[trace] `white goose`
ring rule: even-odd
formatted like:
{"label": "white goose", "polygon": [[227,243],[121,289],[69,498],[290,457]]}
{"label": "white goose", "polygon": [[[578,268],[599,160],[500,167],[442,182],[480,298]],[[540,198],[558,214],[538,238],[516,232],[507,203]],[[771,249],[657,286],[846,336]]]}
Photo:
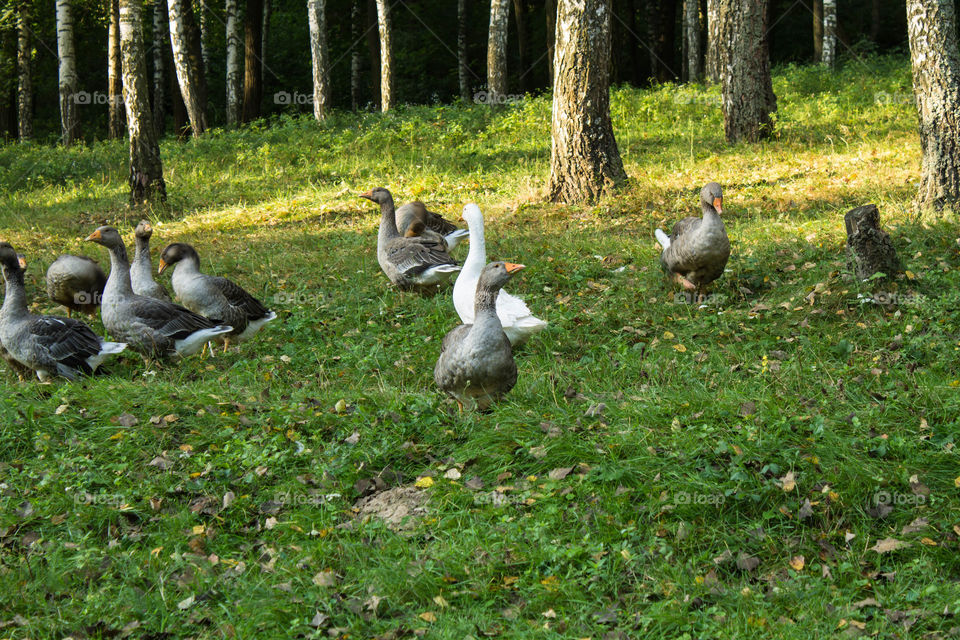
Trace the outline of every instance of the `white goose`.
{"label": "white goose", "polygon": [[[456,310],[464,324],[473,324],[475,315],[475,295],[480,275],[487,263],[485,244],[483,215],[477,205],[470,203],[463,208],[463,219],[467,222],[469,230],[469,251],[461,271],[456,280],[453,291],[453,299]],[[496,310],[504,331],[513,346],[522,344],[533,335],[541,331],[547,326],[547,322],[533,316],[523,300],[501,289],[496,300]]]}

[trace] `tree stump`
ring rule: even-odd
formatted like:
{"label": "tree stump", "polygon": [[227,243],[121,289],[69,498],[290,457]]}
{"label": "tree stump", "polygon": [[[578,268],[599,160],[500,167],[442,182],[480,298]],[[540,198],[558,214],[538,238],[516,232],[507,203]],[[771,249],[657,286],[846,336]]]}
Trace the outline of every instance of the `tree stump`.
{"label": "tree stump", "polygon": [[879,213],[876,205],[870,204],[853,209],[846,213],[844,217],[848,240],[847,246],[856,277],[862,281],[870,278],[875,274],[882,271],[888,279],[903,270],[890,237],[879,225]]}

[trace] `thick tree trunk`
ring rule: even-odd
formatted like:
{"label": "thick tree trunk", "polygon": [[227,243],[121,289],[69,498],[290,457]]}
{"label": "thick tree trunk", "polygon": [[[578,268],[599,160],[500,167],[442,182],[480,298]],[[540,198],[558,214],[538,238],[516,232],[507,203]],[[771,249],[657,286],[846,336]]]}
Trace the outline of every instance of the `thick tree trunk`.
{"label": "thick tree trunk", "polygon": [[912,65],[913,85],[918,114],[922,157],[921,180],[916,202],[918,208],[940,210],[946,207],[960,210],[960,54],[958,48],[956,11],[953,0],[907,0],[907,21]]}
{"label": "thick tree trunk", "polygon": [[390,9],[390,0],[376,0],[377,10],[380,51],[380,97],[381,111],[386,112],[393,108],[395,99],[392,60],[392,21]]}
{"label": "thick tree trunk", "polygon": [[0,27],[0,140],[5,140],[16,136],[15,81],[16,74],[14,70],[16,62],[16,34],[14,30],[4,27]]}
{"label": "thick tree trunk", "polygon": [[824,13],[823,0],[812,0],[813,28],[814,62],[819,64],[822,60],[823,44],[823,23]]}
{"label": "thick tree trunk", "polygon": [[719,13],[720,3],[724,0],[707,0],[707,47],[705,63],[705,80],[711,83],[716,83],[720,82],[720,52],[721,42]]}
{"label": "thick tree trunk", "polygon": [[257,119],[260,115],[262,96],[261,56],[263,0],[247,0],[245,23],[245,50],[244,97],[242,117],[243,122],[249,122]]}
{"label": "thick tree trunk", "polygon": [[556,25],[557,11],[556,0],[545,0],[546,41],[548,62],[548,71],[550,78],[550,85],[553,86],[555,81],[554,59],[555,55]]}
{"label": "thick tree trunk", "polygon": [[20,141],[30,140],[33,136],[33,110],[32,56],[33,48],[31,35],[29,5],[26,1],[22,1],[19,6],[17,17],[18,44],[17,51],[17,75],[18,79],[17,92],[18,134]]}
{"label": "thick tree trunk", "polygon": [[832,67],[836,61],[837,29],[837,0],[823,0],[823,40],[822,45],[821,60],[824,65]]}
{"label": "thick tree trunk", "polygon": [[243,74],[241,65],[243,42],[237,0],[225,0],[225,4],[226,78],[226,119],[228,126],[236,126],[241,120]]}
{"label": "thick tree trunk", "polygon": [[351,52],[351,76],[350,74],[351,101],[352,109],[355,111],[359,109],[360,101],[360,90],[361,64],[359,47],[357,47],[360,37],[361,13],[360,4],[360,0],[352,0],[351,5],[351,41],[353,44]]}
{"label": "thick tree trunk", "polygon": [[108,0],[110,8],[110,20],[108,30],[107,72],[108,112],[108,138],[117,139],[126,135],[122,85],[121,62],[119,32],[119,0]]}
{"label": "thick tree trunk", "polygon": [[687,78],[689,82],[699,82],[701,78],[700,24],[699,9],[699,0],[684,0],[684,30],[686,50],[686,60]]}
{"label": "thick tree trunk", "polygon": [[463,101],[467,101],[471,99],[470,91],[467,43],[467,0],[458,0],[457,31],[458,76],[460,96]]}
{"label": "thick tree trunk", "polygon": [[613,132],[609,109],[610,22],[611,18],[610,0],[559,0],[555,65],[556,71],[552,110],[552,136],[551,169],[548,191],[551,201],[570,203],[595,200],[606,190],[622,182],[626,177]]}
{"label": "thick tree trunk", "polygon": [[870,37],[873,42],[879,44],[879,38],[881,30],[881,0],[872,0],[871,5],[871,14]]}
{"label": "thick tree trunk", "polygon": [[165,131],[166,111],[165,107],[166,89],[166,59],[165,52],[168,48],[168,12],[166,0],[155,0],[153,15],[153,47],[152,51],[153,67],[153,110],[152,115],[157,137],[162,137]]}
{"label": "thick tree trunk", "polygon": [[196,30],[191,0],[168,0],[170,38],[175,69],[181,94],[190,120],[192,135],[197,138],[207,130],[206,105],[202,61],[199,45],[199,34]]}
{"label": "thick tree trunk", "polygon": [[889,235],[880,228],[878,208],[871,204],[853,209],[847,212],[844,218],[847,235],[847,247],[857,280],[865,281],[878,273],[883,273],[888,280],[903,269]]}
{"label": "thick tree trunk", "polygon": [[268,42],[269,30],[272,14],[272,0],[263,0],[263,20],[261,34],[260,62],[261,78],[261,83],[262,87],[266,87],[267,62]]}
{"label": "thick tree trunk", "polygon": [[151,114],[142,30],[142,0],[121,0],[119,8],[119,29],[122,64],[123,90],[130,144],[130,199],[132,204],[138,204],[157,196],[163,201],[167,198],[158,143]]}
{"label": "thick tree trunk", "polygon": [[208,5],[208,0],[198,0],[200,9],[199,14],[199,39],[202,64],[202,68],[204,76],[204,85],[206,86],[210,83],[207,75],[210,69],[209,46],[208,44],[210,13]]}
{"label": "thick tree trunk", "polygon": [[518,79],[518,88],[521,93],[526,93],[528,86],[529,71],[528,64],[527,44],[526,21],[526,4],[525,0],[513,0],[515,21],[517,32],[517,36],[518,64],[520,72]]}
{"label": "thick tree trunk", "polygon": [[71,0],[56,0],[57,39],[59,66],[59,90],[62,138],[63,146],[70,146],[78,136],[77,99],[78,80],[77,75],[74,34],[74,23]]}
{"label": "thick tree trunk", "polygon": [[330,98],[329,57],[327,43],[326,0],[308,0],[308,18],[310,34],[313,84],[313,109],[315,118],[319,121],[324,120],[330,108]]}
{"label": "thick tree trunk", "polygon": [[770,135],[772,126],[770,113],[776,110],[776,100],[773,94],[768,53],[765,41],[764,26],[767,0],[753,0],[749,2],[738,0],[719,0],[718,21],[720,28],[720,61],[722,102],[726,139],[732,144],[740,141],[755,142]]}
{"label": "thick tree trunk", "polygon": [[507,57],[508,25],[510,6],[510,0],[491,0],[490,7],[490,19],[488,37],[487,64],[487,80],[489,97],[492,103],[497,103],[497,99],[507,94]]}

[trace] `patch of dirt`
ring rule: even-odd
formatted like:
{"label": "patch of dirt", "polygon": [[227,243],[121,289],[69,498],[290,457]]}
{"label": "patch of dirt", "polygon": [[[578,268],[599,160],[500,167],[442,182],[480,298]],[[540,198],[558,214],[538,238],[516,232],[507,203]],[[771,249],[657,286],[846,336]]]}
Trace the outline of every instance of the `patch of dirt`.
{"label": "patch of dirt", "polygon": [[394,531],[408,531],[414,528],[418,522],[427,512],[425,504],[428,499],[427,493],[412,486],[401,486],[376,493],[358,500],[354,506],[357,512],[357,517],[363,520],[371,518],[377,518],[383,520]]}

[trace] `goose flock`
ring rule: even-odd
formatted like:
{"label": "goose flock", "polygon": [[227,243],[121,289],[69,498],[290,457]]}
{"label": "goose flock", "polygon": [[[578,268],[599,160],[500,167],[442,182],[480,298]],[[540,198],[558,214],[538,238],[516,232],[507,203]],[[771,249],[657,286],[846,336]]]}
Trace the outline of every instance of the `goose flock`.
{"label": "goose flock", "polygon": [[[26,261],[10,244],[0,241],[0,266],[5,283],[5,295],[0,313],[0,355],[22,381],[34,373],[43,383],[57,376],[71,381],[82,375],[93,375],[105,359],[129,349],[138,352],[147,362],[188,356],[222,343],[225,353],[231,344],[249,340],[278,315],[259,300],[228,278],[203,274],[198,251],[182,241],[169,244],[160,252],[158,275],[173,267],[171,285],[178,305],[154,275],[149,247],[154,228],[145,220],[135,228],[135,253],[132,263],[118,229],[102,225],[85,239],[105,247],[111,260],[109,276],[88,256],[61,255],[45,273],[49,299],[67,308],[67,317],[30,314],[24,284]],[[516,385],[518,372],[513,350],[547,327],[547,322],[535,316],[522,299],[502,289],[525,266],[507,261],[487,261],[483,214],[475,203],[464,205],[462,219],[468,226],[465,230],[426,208],[422,202],[410,202],[396,209],[391,192],[379,186],[359,195],[379,205],[381,212],[377,244],[378,263],[390,282],[400,290],[432,294],[456,276],[452,292],[453,305],[462,323],[445,334],[434,370],[434,383],[463,409],[486,411]],[[687,217],[676,223],[670,236],[658,228],[654,234],[662,247],[660,264],[668,278],[698,295],[724,272],[730,253],[730,245],[721,216],[723,195],[720,185],[711,181],[700,193],[701,217]],[[99,308],[103,326],[116,342],[104,340],[83,322],[72,317],[73,312],[92,314]],[[462,266],[450,254],[467,237],[470,247]]]}

